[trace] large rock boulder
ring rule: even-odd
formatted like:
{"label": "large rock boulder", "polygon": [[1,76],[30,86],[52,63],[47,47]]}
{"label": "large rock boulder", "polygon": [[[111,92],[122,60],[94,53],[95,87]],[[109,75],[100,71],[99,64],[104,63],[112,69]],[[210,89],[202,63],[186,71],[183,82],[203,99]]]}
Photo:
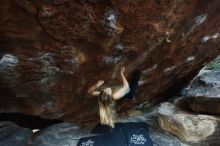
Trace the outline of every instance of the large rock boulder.
{"label": "large rock boulder", "polygon": [[179,97],[176,99],[175,99],[173,103],[177,106],[186,111],[193,111],[199,113],[215,115],[220,115],[220,98],[216,97],[217,98],[211,97],[203,97],[197,96],[199,97]]}
{"label": "large rock boulder", "polygon": [[158,118],[161,128],[177,136],[184,141],[194,145],[206,146],[211,145],[218,145],[220,142],[219,135],[220,137],[220,119],[216,117],[211,116],[188,113],[180,110],[173,105],[173,104],[166,102],[167,103],[162,103],[160,107],[159,108],[159,118]]}
{"label": "large rock boulder", "polygon": [[33,134],[31,130],[29,129],[20,127],[13,123],[5,121],[1,121],[0,124],[0,145],[3,146],[26,146],[31,145],[32,136]]}
{"label": "large rock boulder", "polygon": [[212,70],[202,69],[198,75],[193,79],[186,90],[185,95],[186,96],[190,97],[191,96],[196,97],[201,96],[209,98],[216,98],[220,97],[220,69],[216,70]]}
{"label": "large rock boulder", "polygon": [[220,115],[220,97],[212,98],[214,97],[188,97],[187,100],[188,106],[189,104],[190,109],[196,112],[201,113],[217,115]]}
{"label": "large rock boulder", "polygon": [[215,60],[205,66],[193,80],[192,80],[187,88],[182,91],[184,91],[182,95],[188,97],[184,99],[185,103],[189,104],[184,106],[189,106],[190,109],[197,112],[202,113],[220,115],[220,57],[217,57]]}
{"label": "large rock boulder", "polygon": [[219,46],[220,39],[219,35],[220,17],[219,13],[220,5],[220,0],[204,1],[199,0],[187,1],[134,0],[120,1],[113,0],[109,1],[93,0],[55,0],[51,1],[35,0],[0,0],[0,105],[0,112],[17,112],[34,115],[38,115],[45,118],[55,119],[63,119],[66,121],[78,121],[82,122],[94,120],[97,109],[97,103],[96,99],[88,97],[87,93],[87,89],[99,79],[103,79],[112,87],[116,86],[120,84],[119,70],[121,65],[126,66],[126,76],[130,79],[132,72],[136,69],[140,69],[142,74],[137,94],[138,100],[120,103],[122,111],[126,108],[133,107],[145,101],[151,102],[158,94],[167,93],[166,90],[172,87],[173,90],[181,86],[193,76],[204,64],[217,56],[220,51]]}
{"label": "large rock boulder", "polygon": [[61,123],[59,124],[55,124],[44,129],[37,134],[33,140],[32,145],[35,146],[76,146],[78,142],[80,139],[81,138],[89,135],[92,136],[90,133],[91,129],[87,128],[88,129],[82,129],[77,125],[69,123]]}

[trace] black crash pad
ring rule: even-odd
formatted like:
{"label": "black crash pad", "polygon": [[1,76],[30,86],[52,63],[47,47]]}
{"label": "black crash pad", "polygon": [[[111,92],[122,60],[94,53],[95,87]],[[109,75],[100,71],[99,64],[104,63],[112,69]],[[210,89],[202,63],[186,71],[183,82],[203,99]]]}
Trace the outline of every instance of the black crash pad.
{"label": "black crash pad", "polygon": [[92,131],[93,134],[98,134],[98,135],[91,137],[81,138],[77,146],[153,146],[151,139],[149,138],[148,131],[146,123],[142,122],[130,122],[128,123],[116,123],[114,128],[113,129],[105,125],[98,124]]}
{"label": "black crash pad", "polygon": [[118,132],[120,133],[111,133],[105,134],[89,137],[84,138],[80,139],[77,145],[78,146],[127,146],[125,137],[123,132]]}
{"label": "black crash pad", "polygon": [[98,134],[103,134],[111,132],[116,132],[120,131],[124,132],[128,129],[133,128],[146,128],[144,129],[148,130],[147,125],[145,122],[130,122],[124,123],[118,122],[120,123],[115,123],[115,128],[112,128],[106,125],[97,124],[93,129],[91,133]]}

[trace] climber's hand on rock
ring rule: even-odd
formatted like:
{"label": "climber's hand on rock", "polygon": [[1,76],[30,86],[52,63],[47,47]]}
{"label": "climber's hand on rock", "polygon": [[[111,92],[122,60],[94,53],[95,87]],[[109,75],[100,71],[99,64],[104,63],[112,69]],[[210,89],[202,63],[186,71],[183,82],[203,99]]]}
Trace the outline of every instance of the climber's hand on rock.
{"label": "climber's hand on rock", "polygon": [[99,87],[104,84],[104,80],[99,80],[96,85],[98,87]]}
{"label": "climber's hand on rock", "polygon": [[121,68],[120,74],[123,75],[125,70],[125,67],[124,66],[122,67]]}

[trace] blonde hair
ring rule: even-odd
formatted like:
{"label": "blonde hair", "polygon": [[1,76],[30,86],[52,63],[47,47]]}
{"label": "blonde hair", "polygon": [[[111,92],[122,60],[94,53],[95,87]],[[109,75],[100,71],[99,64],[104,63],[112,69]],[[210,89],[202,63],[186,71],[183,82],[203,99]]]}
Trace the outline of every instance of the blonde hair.
{"label": "blonde hair", "polygon": [[98,99],[99,103],[99,112],[101,124],[110,126],[110,127],[114,128],[114,124],[116,117],[115,103],[112,97],[106,93],[105,92],[101,92]]}

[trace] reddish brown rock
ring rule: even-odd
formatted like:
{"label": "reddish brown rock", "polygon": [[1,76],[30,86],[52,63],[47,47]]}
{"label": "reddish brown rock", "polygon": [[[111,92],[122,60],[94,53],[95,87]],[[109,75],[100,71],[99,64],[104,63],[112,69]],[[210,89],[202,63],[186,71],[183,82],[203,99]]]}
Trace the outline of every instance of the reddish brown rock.
{"label": "reddish brown rock", "polygon": [[188,100],[188,104],[192,110],[196,112],[209,114],[220,115],[220,98],[218,97],[215,98],[211,97],[191,97],[186,100]]}
{"label": "reddish brown rock", "polygon": [[136,101],[122,101],[121,105],[121,109],[132,107],[145,101],[151,101],[172,87],[174,89],[183,79],[187,80],[202,67],[204,63],[209,61],[214,58],[220,53],[219,46],[220,38],[219,34],[220,18],[219,12],[220,8],[220,1],[216,0],[208,1],[203,0],[185,1],[135,0],[119,1],[111,0],[107,1],[93,0],[58,0],[50,1],[34,0],[30,1],[26,0],[1,0],[0,5],[0,100],[0,112],[19,112],[27,114],[38,115],[42,117],[63,119],[67,121],[88,121],[93,118],[97,110],[97,99],[87,96],[87,89],[99,79],[104,79],[109,85],[114,86],[120,84],[119,70],[121,65],[126,66],[126,76],[131,77],[132,71],[137,68],[142,70],[142,75]]}

